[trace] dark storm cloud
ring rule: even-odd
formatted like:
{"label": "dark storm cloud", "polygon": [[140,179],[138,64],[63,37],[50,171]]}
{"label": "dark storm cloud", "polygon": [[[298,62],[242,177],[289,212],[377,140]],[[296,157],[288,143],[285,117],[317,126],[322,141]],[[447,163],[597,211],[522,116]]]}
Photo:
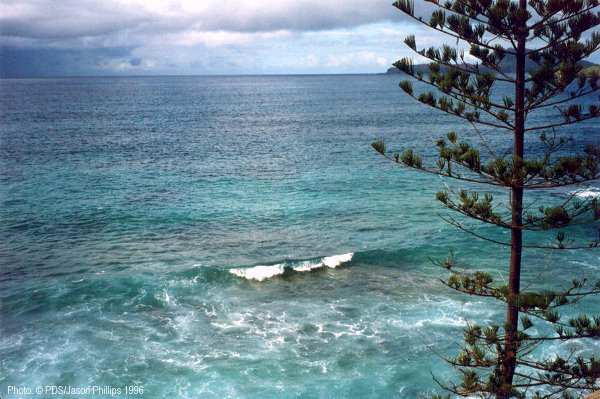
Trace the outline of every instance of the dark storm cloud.
{"label": "dark storm cloud", "polygon": [[106,59],[125,57],[129,54],[131,49],[121,48],[77,49],[20,48],[0,47],[0,77],[13,78],[35,76],[39,77],[52,76],[71,76],[94,75],[108,74],[102,67]]}

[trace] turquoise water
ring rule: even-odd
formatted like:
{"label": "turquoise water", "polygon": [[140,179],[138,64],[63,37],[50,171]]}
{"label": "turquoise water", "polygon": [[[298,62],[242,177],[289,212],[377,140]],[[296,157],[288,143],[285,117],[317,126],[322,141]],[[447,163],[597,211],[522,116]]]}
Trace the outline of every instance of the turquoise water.
{"label": "turquoise water", "polygon": [[[507,260],[503,249],[474,240],[440,221],[434,193],[449,182],[394,167],[375,155],[369,145],[374,138],[385,137],[393,148],[414,147],[430,155],[430,143],[453,128],[476,142],[478,136],[455,119],[414,102],[397,88],[398,76],[336,76],[103,78],[20,80],[2,80],[0,102],[1,197],[0,256],[0,396],[6,397],[7,386],[144,386],[144,398],[390,398],[412,398],[435,389],[430,372],[449,379],[453,374],[438,355],[455,353],[467,320],[490,321],[502,317],[503,309],[490,301],[454,294],[437,282],[444,274],[428,261],[428,257],[444,257],[452,247],[460,257],[502,279]],[[525,284],[600,275],[599,251],[554,254],[531,252],[526,255]],[[575,139],[568,151],[599,140],[598,122],[588,122],[565,132]],[[286,269],[285,273],[258,282],[229,272],[257,266]],[[557,351],[598,352],[600,344],[576,343],[542,347],[540,357]],[[310,268],[326,257],[353,253],[350,261],[306,272],[292,272],[290,268]],[[507,134],[488,132],[494,149],[507,148]],[[600,303],[597,299],[582,303],[579,309],[598,314]],[[597,226],[579,228],[574,234],[596,237]],[[565,197],[567,192],[537,194],[551,201]],[[506,236],[481,225],[478,232]],[[529,153],[539,151],[531,138]]]}

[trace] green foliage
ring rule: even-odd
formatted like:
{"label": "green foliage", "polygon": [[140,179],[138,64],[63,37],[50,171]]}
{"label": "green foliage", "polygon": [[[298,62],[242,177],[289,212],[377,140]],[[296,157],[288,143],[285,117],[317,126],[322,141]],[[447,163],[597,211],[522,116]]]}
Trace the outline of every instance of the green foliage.
{"label": "green foliage", "polygon": [[386,147],[385,143],[383,139],[378,139],[371,144],[372,148],[377,152],[382,155],[385,155],[386,151]]}
{"label": "green foliage", "polygon": [[452,131],[447,134],[447,137],[451,144],[456,144],[458,138],[456,132]]}
{"label": "green foliage", "polygon": [[422,160],[420,156],[414,153],[412,149],[406,149],[402,154],[400,160],[407,166],[417,168],[421,168],[422,166]]}
{"label": "green foliage", "polygon": [[414,50],[416,50],[416,42],[415,37],[414,35],[410,35],[405,38],[404,43],[410,48]]}
{"label": "green foliage", "polygon": [[436,195],[436,199],[440,202],[444,204],[447,204],[449,200],[449,197],[447,192],[438,192]]}
{"label": "green foliage", "polygon": [[545,228],[564,226],[569,224],[571,220],[567,210],[563,207],[550,207],[544,209],[544,216],[543,223]]}
{"label": "green foliage", "polygon": [[409,15],[414,15],[414,2],[411,0],[398,0],[392,4],[400,10]]}
{"label": "green foliage", "polygon": [[400,82],[400,88],[406,93],[412,96],[413,92],[412,82],[406,80]]}
{"label": "green foliage", "polygon": [[395,67],[409,75],[413,75],[415,74],[414,65],[412,59],[408,58],[403,58],[393,64]]}

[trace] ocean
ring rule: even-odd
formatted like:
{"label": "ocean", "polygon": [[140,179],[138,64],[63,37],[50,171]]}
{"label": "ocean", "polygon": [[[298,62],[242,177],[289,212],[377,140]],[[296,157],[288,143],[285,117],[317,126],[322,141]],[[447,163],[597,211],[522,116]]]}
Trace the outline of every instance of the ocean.
{"label": "ocean", "polygon": [[[127,387],[136,387],[139,398],[412,398],[437,390],[431,374],[445,381],[456,375],[440,358],[457,353],[466,323],[500,321],[505,309],[492,300],[456,294],[438,282],[446,273],[429,260],[445,257],[451,248],[468,267],[486,270],[501,282],[507,274],[507,250],[463,234],[439,219],[446,212],[435,199],[436,192],[457,182],[404,169],[383,160],[369,146],[374,139],[384,138],[392,149],[414,148],[428,157],[434,153],[435,140],[454,129],[463,139],[479,143],[479,134],[460,120],[417,103],[398,89],[398,75],[335,75],[329,76],[141,77],[0,80],[0,395],[6,399],[9,387],[107,387],[120,390],[116,397],[125,397]],[[524,287],[563,286],[572,278],[600,276],[600,250],[527,252],[524,258]],[[587,143],[600,143],[599,123],[593,120],[560,131],[573,139],[565,151],[578,151]],[[579,341],[542,346],[535,354],[541,357],[557,353],[599,354],[600,343]],[[492,148],[500,152],[510,148],[510,134],[483,128]],[[600,299],[592,298],[567,311],[599,314]],[[572,189],[534,193],[532,201],[564,199]],[[475,223],[477,232],[505,240],[508,233]],[[596,239],[598,225],[577,227],[571,234]],[[535,134],[528,138],[528,155],[540,153]],[[600,185],[586,185],[581,195],[599,195]],[[532,121],[547,121],[551,114],[532,115]],[[109,389],[98,397],[114,397]]]}

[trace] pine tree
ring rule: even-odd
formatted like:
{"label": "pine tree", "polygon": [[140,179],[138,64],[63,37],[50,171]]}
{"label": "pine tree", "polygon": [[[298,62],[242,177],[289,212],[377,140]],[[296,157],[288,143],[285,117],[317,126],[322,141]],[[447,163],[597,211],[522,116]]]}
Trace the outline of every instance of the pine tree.
{"label": "pine tree", "polygon": [[[583,73],[581,62],[600,47],[598,0],[423,0],[435,8],[428,20],[416,15],[413,0],[399,0],[393,5],[412,19],[448,36],[465,46],[419,49],[415,35],[405,38],[405,44],[419,55],[431,61],[426,72],[416,68],[410,58],[402,59],[393,65],[419,82],[419,87],[432,86],[434,91],[418,93],[409,80],[399,83],[404,92],[424,104],[463,119],[479,134],[484,147],[478,149],[453,131],[436,143],[436,155],[431,163],[411,149],[400,152],[389,151],[383,139],[375,141],[372,148],[392,162],[426,173],[438,175],[474,186],[492,186],[488,192],[447,189],[437,194],[436,200],[462,217],[445,216],[444,220],[466,233],[504,248],[510,256],[506,281],[496,282],[489,273],[463,268],[452,254],[446,260],[437,263],[449,271],[442,283],[459,292],[500,301],[507,307],[503,325],[469,325],[464,332],[464,344],[457,356],[445,359],[457,369],[459,380],[453,383],[437,382],[454,395],[490,398],[574,398],[600,388],[600,356],[539,359],[534,349],[548,342],[600,339],[600,315],[565,318],[558,312],[563,306],[576,303],[588,296],[600,293],[600,282],[577,279],[555,290],[521,291],[522,254],[524,250],[549,251],[595,250],[600,248],[600,226],[597,237],[572,239],[569,235],[571,226],[587,223],[598,227],[600,209],[597,198],[581,199],[572,194],[560,203],[553,203],[533,209],[525,194],[538,189],[545,193],[558,188],[580,185],[600,178],[600,136],[591,139],[594,144],[575,154],[567,148],[568,140],[556,133],[559,128],[600,117],[600,103],[584,106],[576,103],[595,97],[599,88],[598,73]],[[510,242],[487,236],[467,226],[460,218],[467,217],[510,232]],[[512,140],[512,154],[498,155],[489,145],[485,135],[493,131],[508,132]],[[538,136],[542,156],[526,155],[526,136]],[[553,122],[534,123],[527,119],[541,110],[557,112]],[[533,232],[547,232],[546,241],[524,242],[523,237]],[[509,199],[503,202],[496,199],[489,191],[509,190]],[[500,98],[498,85],[509,86],[514,94]],[[505,66],[516,63],[516,72],[508,73]]]}

